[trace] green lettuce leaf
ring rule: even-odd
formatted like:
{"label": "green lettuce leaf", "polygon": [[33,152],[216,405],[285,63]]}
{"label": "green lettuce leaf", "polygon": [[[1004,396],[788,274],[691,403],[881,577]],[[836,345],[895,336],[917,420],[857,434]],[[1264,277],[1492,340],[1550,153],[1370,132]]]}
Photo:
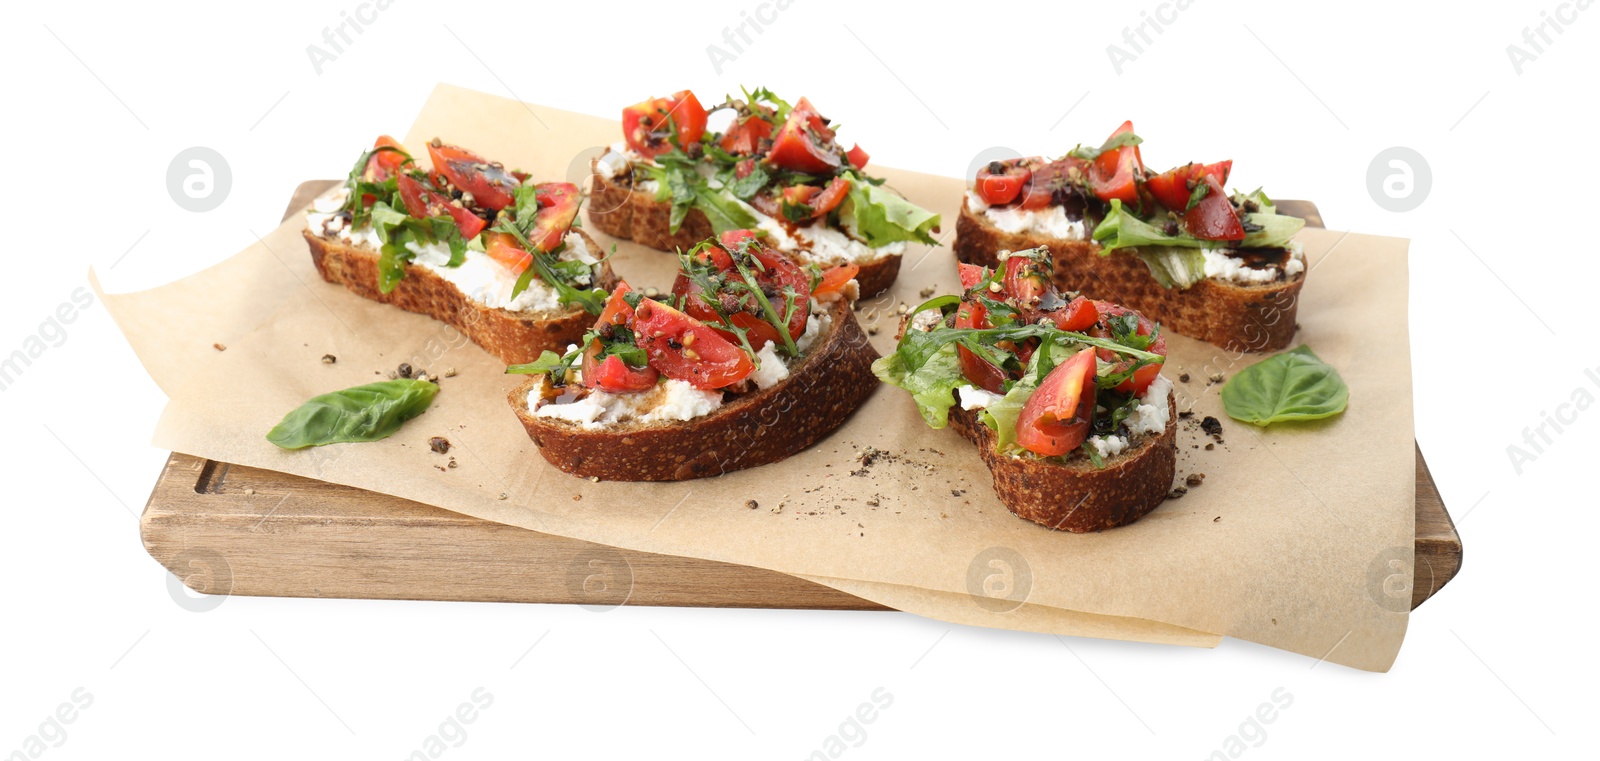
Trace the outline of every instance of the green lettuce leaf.
{"label": "green lettuce leaf", "polygon": [[897,352],[881,357],[873,363],[873,372],[882,381],[910,392],[925,422],[934,429],[944,428],[948,421],[948,410],[955,402],[954,389],[970,383],[961,372],[955,344],[949,343],[935,352],[915,370],[909,369],[905,356]]}
{"label": "green lettuce leaf", "polygon": [[1187,288],[1205,278],[1205,260],[1201,249],[1177,246],[1151,245],[1132,249],[1145,264],[1154,278],[1165,288]]}
{"label": "green lettuce leaf", "polygon": [[[1167,246],[1197,248],[1217,248],[1220,242],[1202,240],[1181,232],[1176,235],[1168,235],[1161,229],[1141,219],[1122,205],[1120,200],[1112,199],[1110,211],[1096,228],[1093,237],[1101,246],[1101,255],[1107,255],[1118,249],[1146,246]],[[1282,247],[1305,226],[1303,219],[1276,214],[1274,206],[1266,205],[1261,211],[1243,214],[1242,221],[1247,231],[1241,247]]]}
{"label": "green lettuce leaf", "polygon": [[852,178],[850,190],[840,210],[841,223],[856,237],[875,248],[899,241],[914,241],[936,246],[938,242],[930,233],[940,225],[940,215],[918,207],[897,194],[856,178]]}

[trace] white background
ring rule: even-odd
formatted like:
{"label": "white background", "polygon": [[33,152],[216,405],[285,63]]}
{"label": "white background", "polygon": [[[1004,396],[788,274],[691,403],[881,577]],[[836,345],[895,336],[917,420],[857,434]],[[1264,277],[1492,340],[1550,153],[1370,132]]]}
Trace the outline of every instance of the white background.
{"label": "white background", "polygon": [[[1589,626],[1599,410],[1583,410],[1519,475],[1506,450],[1576,393],[1600,394],[1582,370],[1600,366],[1594,338],[1593,91],[1600,9],[1584,10],[1518,73],[1505,51],[1556,4],[1246,3],[1195,0],[1117,74],[1105,51],[1158,4],[1048,3],[1025,9],[985,1],[939,15],[927,4],[793,2],[719,74],[704,51],[757,3],[515,3],[480,9],[397,0],[319,74],[305,51],[356,4],[29,4],[10,13],[4,63],[9,224],[0,355],[20,347],[96,267],[113,291],[156,286],[231,255],[278,222],[286,197],[302,179],[340,176],[378,132],[402,134],[438,80],[607,117],[642,97],[692,86],[706,99],[743,83],[811,97],[881,164],[959,176],[985,147],[1057,154],[1134,119],[1152,165],[1234,158],[1235,185],[1318,202],[1330,227],[1411,238],[1411,334],[1417,434],[1468,549],[1463,574],[1417,612],[1394,670],[1372,675],[1234,640],[1207,651],[969,629],[899,614],[658,609],[230,598],[207,614],[180,608],[139,541],[136,519],[165,455],[147,442],[164,400],[97,302],[0,397],[8,478],[0,553],[5,592],[0,638],[0,755],[13,753],[80,686],[94,698],[41,758],[107,758],[137,751],[172,758],[406,758],[481,686],[495,701],[442,756],[455,759],[587,754],[807,758],[879,687],[894,700],[843,753],[849,758],[1001,755],[1208,757],[1281,687],[1294,702],[1243,747],[1249,759],[1389,755],[1549,757],[1592,744],[1596,702]],[[181,210],[165,188],[168,162],[191,145],[217,149],[232,168],[231,194],[208,214]],[[1368,191],[1367,165],[1389,146],[1414,148],[1431,165],[1432,189],[1414,212],[1386,212]]]}

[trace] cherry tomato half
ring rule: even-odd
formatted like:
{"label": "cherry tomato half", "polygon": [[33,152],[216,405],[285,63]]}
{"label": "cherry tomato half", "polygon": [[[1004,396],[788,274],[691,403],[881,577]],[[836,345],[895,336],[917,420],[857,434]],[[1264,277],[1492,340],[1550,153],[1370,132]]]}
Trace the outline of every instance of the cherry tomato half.
{"label": "cherry tomato half", "polygon": [[[1134,310],[1107,301],[1095,301],[1094,305],[1102,319],[1131,314],[1138,317],[1137,335],[1150,336],[1156,327],[1152,322]],[[1160,373],[1163,362],[1142,367],[1131,377],[1115,387],[1116,391],[1142,394]],[[1098,356],[1105,361],[1118,363],[1112,372],[1120,372],[1134,362],[1108,349],[1098,349]],[[1166,336],[1163,331],[1147,350],[1163,357],[1167,354]],[[1110,330],[1104,327],[1095,327],[1089,334],[1104,338],[1113,338]]]}
{"label": "cherry tomato half", "polygon": [[985,202],[991,205],[1002,205],[1010,203],[1020,195],[1034,172],[1025,164],[994,161],[978,170],[975,182],[975,189]]}
{"label": "cherry tomato half", "polygon": [[1192,235],[1203,240],[1217,240],[1230,241],[1243,239],[1245,235],[1241,222],[1222,186],[1215,175],[1206,174],[1202,179],[1209,192],[1192,208],[1183,213],[1182,220],[1184,229]]}
{"label": "cherry tomato half", "polygon": [[823,272],[821,280],[811,296],[820,300],[824,297],[836,293],[841,293],[852,279],[857,275],[860,269],[859,265],[853,264],[846,264],[833,267]]}
{"label": "cherry tomato half", "polygon": [[[615,355],[602,360],[597,359],[603,345],[600,340],[594,340],[584,349],[582,371],[584,386],[614,393],[641,391],[653,388],[658,381],[659,371],[647,364],[641,368],[632,367]],[[595,325],[598,330],[605,330],[606,326],[634,328],[634,311],[623,297],[632,289],[624,282],[620,282],[610,295]]]}
{"label": "cherry tomato half", "polygon": [[[1091,164],[1089,174],[1091,190],[1102,200],[1120,199],[1124,204],[1134,205],[1138,203],[1137,182],[1144,171],[1138,145],[1128,145],[1101,153]],[[1110,136],[1114,138],[1133,132],[1132,121],[1127,121]]]}
{"label": "cherry tomato half", "polygon": [[730,154],[747,156],[756,154],[759,150],[762,141],[770,137],[774,128],[772,122],[767,118],[752,114],[735,120],[724,133],[718,144]]}
{"label": "cherry tomato half", "polygon": [[831,174],[840,167],[841,161],[838,148],[833,142],[834,134],[809,101],[803,96],[792,109],[786,122],[774,138],[774,144],[766,160],[775,166],[813,174]]}
{"label": "cherry tomato half", "polygon": [[1087,436],[1096,402],[1096,356],[1094,348],[1086,348],[1054,368],[1024,404],[1016,423],[1017,444],[1026,449],[1042,456],[1056,456],[1066,454],[1081,445]]}
{"label": "cherry tomato half", "polygon": [[669,306],[650,299],[643,299],[635,311],[635,337],[648,355],[650,365],[669,377],[686,382],[700,389],[719,389],[738,382],[749,376],[754,367],[752,360],[743,350],[700,321]]}
{"label": "cherry tomato half", "polygon": [[671,149],[673,145],[668,136],[675,136],[678,147],[683,148],[700,140],[705,131],[708,114],[691,90],[683,90],[668,98],[652,98],[624,109],[623,116],[624,139],[631,148],[645,158],[652,158]]}
{"label": "cherry tomato half", "polygon": [[864,169],[870,159],[870,155],[856,143],[846,154],[846,158],[853,167],[859,170]]}
{"label": "cherry tomato half", "polygon": [[[1003,370],[958,344],[957,348],[958,360],[964,376],[975,385],[994,393],[1003,393],[1003,385],[1007,376]],[[980,302],[964,301],[958,307],[953,327],[958,329],[991,327],[986,317],[986,309]]]}
{"label": "cherry tomato half", "polygon": [[458,189],[471,194],[476,205],[492,211],[498,211],[514,203],[512,190],[520,184],[519,180],[497,162],[490,162],[477,154],[459,147],[441,143],[437,139],[429,143],[428,149],[434,172],[444,177]]}
{"label": "cherry tomato half", "polygon": [[1216,176],[1220,184],[1225,187],[1231,170],[1231,159],[1211,164],[1202,164],[1190,163],[1149,178],[1146,185],[1155,199],[1168,209],[1182,214],[1186,209],[1192,190],[1192,183],[1200,183],[1207,174]]}
{"label": "cherry tomato half", "polygon": [[487,224],[484,220],[456,202],[450,200],[446,194],[428,189],[418,180],[409,174],[403,173],[398,176],[398,185],[407,213],[414,217],[423,219],[439,216],[449,216],[454,220],[462,236],[470,240],[483,231]]}

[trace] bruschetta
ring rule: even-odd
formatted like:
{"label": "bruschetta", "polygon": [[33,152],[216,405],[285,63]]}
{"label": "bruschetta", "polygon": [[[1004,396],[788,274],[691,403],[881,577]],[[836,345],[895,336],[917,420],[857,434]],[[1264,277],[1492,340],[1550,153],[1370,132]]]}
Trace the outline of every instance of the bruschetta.
{"label": "bruschetta", "polygon": [[[735,229],[759,229],[768,235],[768,244],[802,263],[828,267],[844,264],[858,265],[858,282],[863,296],[877,295],[895,281],[908,242],[935,244],[940,216],[914,205],[865,172],[869,155],[857,145],[845,151],[831,123],[804,97],[792,105],[763,88],[706,108],[690,90],[642,102],[623,110],[623,139],[594,160],[589,219],[596,230],[668,252],[686,250],[707,237]],[[711,121],[726,122],[718,131],[710,128]]]}
{"label": "bruschetta", "polygon": [[1127,121],[1100,148],[1079,147],[1059,159],[1029,158],[992,162],[980,168],[961,206],[954,249],[961,262],[994,267],[1002,252],[1048,246],[1055,256],[1058,287],[1130,306],[1180,334],[1234,350],[1267,352],[1288,346],[1294,334],[1298,295],[1307,274],[1303,249],[1293,238],[1305,221],[1280,214],[1264,192],[1226,193],[1233,161],[1185,165],[1157,174],[1146,170],[1140,150],[1141,140]]}
{"label": "bruschetta", "polygon": [[826,270],[800,266],[747,231],[731,231],[680,253],[680,269],[670,293],[652,299],[620,282],[590,330],[562,354],[547,352],[536,362],[508,367],[508,372],[532,375],[508,395],[510,404],[544,459],[565,472],[601,480],[673,481],[712,476],[784,460],[840,426],[875,389],[871,367],[877,356],[854,316],[852,304],[859,292],[853,263]]}
{"label": "bruschetta", "polygon": [[1161,374],[1167,343],[1160,327],[1133,310],[1073,293],[1062,293],[1052,284],[1052,262],[1046,249],[1033,249],[1005,254],[996,269],[961,263],[962,293],[934,298],[908,313],[896,351],[874,362],[874,372],[882,381],[909,391],[924,420],[935,429],[950,424],[974,445],[991,472],[998,497],[1014,514],[1054,529],[1081,533],[1131,524],[1160,505],[1172,488],[1176,458],[1176,414],[1172,383]]}
{"label": "bruschetta", "polygon": [[574,226],[582,199],[581,191],[571,183],[536,183],[527,175],[435,139],[426,146],[432,170],[424,169],[395,139],[384,136],[356,162],[345,184],[316,200],[307,212],[304,234],[318,273],[329,283],[341,284],[353,293],[448,323],[497,358],[508,363],[527,362],[580,338],[603,306],[615,277],[595,242]]}

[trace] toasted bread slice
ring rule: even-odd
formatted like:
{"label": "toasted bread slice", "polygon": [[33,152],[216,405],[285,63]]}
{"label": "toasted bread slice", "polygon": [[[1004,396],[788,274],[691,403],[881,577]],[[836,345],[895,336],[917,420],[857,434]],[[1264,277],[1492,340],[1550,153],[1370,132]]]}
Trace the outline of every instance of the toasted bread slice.
{"label": "toasted bread slice", "polygon": [[[671,203],[656,200],[654,193],[636,189],[624,181],[608,178],[595,172],[586,211],[594,228],[614,237],[632,240],[643,245],[668,252],[687,251],[701,241],[714,236],[713,225],[699,209],[690,209],[676,233],[670,231]],[[861,270],[855,275],[862,298],[874,296],[888,289],[897,277],[903,256],[899,254],[885,254],[875,259],[856,262]]]}
{"label": "toasted bread slice", "polygon": [[[425,267],[412,266],[392,291],[383,294],[378,287],[378,252],[364,246],[351,245],[340,240],[316,235],[308,229],[304,231],[316,269],[326,282],[341,284],[357,295],[431,317],[457,329],[475,343],[508,365],[531,362],[547,349],[561,354],[570,343],[577,342],[594,323],[594,316],[575,304],[551,311],[513,311],[485,306],[469,297],[449,281]],[[614,287],[617,279],[608,264],[604,264],[596,286],[608,291]],[[592,252],[601,250],[584,232],[575,228],[572,232],[581,236]]]}
{"label": "toasted bread slice", "polygon": [[1095,241],[1059,239],[1028,232],[1008,233],[993,225],[986,217],[973,213],[963,201],[958,220],[954,251],[961,262],[983,266],[997,266],[999,252],[1048,247],[1055,260],[1054,279],[1061,290],[1079,292],[1091,298],[1115,302],[1136,310],[1174,332],[1237,351],[1266,352],[1287,347],[1295,334],[1298,297],[1305,280],[1302,273],[1285,281],[1259,285],[1242,285],[1206,278],[1185,289],[1162,287],[1150,274],[1145,264],[1134,255],[1118,253],[1103,257]]}
{"label": "toasted bread slice", "polygon": [[980,411],[954,406],[949,411],[952,426],[976,446],[981,457],[991,471],[997,496],[1014,514],[1054,529],[1081,533],[1128,525],[1159,507],[1172,489],[1175,470],[1177,417],[1174,400],[1169,396],[1168,424],[1160,435],[1147,435],[1135,447],[1104,459],[1104,467],[1097,468],[1086,458],[1075,458],[1064,465],[1029,456],[997,453],[995,433],[979,419]]}
{"label": "toasted bread slice", "polygon": [[534,415],[528,404],[529,395],[545,382],[545,376],[534,376],[510,392],[508,401],[544,458],[559,469],[578,476],[625,481],[679,481],[712,476],[784,460],[836,429],[879,387],[870,365],[878,357],[848,305],[839,300],[830,307],[831,326],[790,369],[789,377],[775,386],[738,396],[708,414],[685,421],[641,423],[624,422],[602,428],[588,428],[568,420]]}

